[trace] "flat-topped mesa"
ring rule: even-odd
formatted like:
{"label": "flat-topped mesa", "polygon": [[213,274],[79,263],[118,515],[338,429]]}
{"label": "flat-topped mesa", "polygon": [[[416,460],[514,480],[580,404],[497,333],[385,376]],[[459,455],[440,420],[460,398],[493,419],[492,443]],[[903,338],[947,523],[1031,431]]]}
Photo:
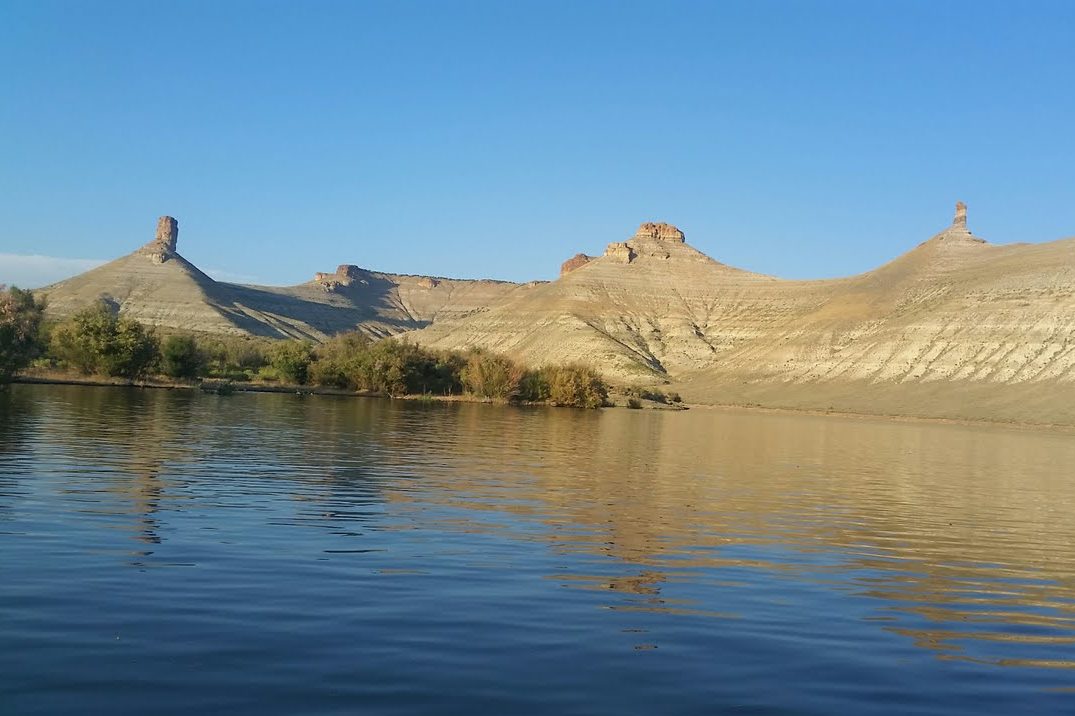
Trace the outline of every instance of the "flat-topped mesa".
{"label": "flat-topped mesa", "polygon": [[587,264],[594,258],[583,253],[578,253],[561,264],[560,273],[560,277],[561,277]]}
{"label": "flat-topped mesa", "polygon": [[176,255],[178,232],[178,221],[173,216],[161,216],[158,220],[155,239],[143,246],[143,251],[154,263],[161,264]]}
{"label": "flat-topped mesa", "polygon": [[348,286],[357,281],[363,280],[368,273],[363,269],[357,266],[344,264],[345,265],[339,265],[334,273],[319,272],[315,273],[314,281],[321,284],[325,289],[330,290],[344,286]]}
{"label": "flat-topped mesa", "polygon": [[685,237],[683,232],[673,225],[661,222],[645,222],[640,225],[633,238],[636,239],[648,239],[681,243],[685,243]]}

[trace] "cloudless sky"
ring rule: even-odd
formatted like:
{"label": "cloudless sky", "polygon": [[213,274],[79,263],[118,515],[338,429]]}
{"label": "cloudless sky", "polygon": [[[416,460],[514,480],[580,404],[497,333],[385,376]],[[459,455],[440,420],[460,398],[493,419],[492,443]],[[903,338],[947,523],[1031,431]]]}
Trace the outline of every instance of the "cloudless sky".
{"label": "cloudless sky", "polygon": [[394,272],[523,280],[555,277],[560,262],[577,252],[600,253],[608,242],[627,239],[642,220],[668,221],[685,230],[688,242],[725,263],[790,278],[832,277],[866,271],[913,247],[948,224],[957,198],[969,203],[969,228],[992,242],[1042,241],[1075,235],[1075,2],[895,2],[760,0],[737,2],[439,2],[102,1],[0,0],[0,279],[32,285],[26,256],[110,260],[153,238],[156,217],[167,213],[180,219],[180,253],[219,278],[294,284],[344,262]]}

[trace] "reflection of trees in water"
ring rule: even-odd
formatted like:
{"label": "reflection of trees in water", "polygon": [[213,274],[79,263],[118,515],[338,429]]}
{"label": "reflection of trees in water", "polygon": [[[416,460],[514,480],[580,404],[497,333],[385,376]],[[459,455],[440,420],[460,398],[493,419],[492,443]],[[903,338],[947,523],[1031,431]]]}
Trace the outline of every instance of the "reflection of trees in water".
{"label": "reflection of trees in water", "polygon": [[[191,420],[192,404],[197,397],[188,392],[140,389],[67,387],[57,386],[48,388],[42,400],[50,414],[48,440],[64,449],[83,470],[71,476],[69,491],[83,491],[90,485],[127,501],[126,511],[134,520],[132,524],[135,539],[149,545],[161,543],[159,513],[171,490],[183,487],[182,481],[168,471],[168,464],[187,460],[192,450]],[[135,552],[136,557],[150,556],[152,549]]]}
{"label": "reflection of trees in water", "polygon": [[0,519],[4,519],[4,513],[12,509],[16,500],[28,491],[20,484],[20,479],[24,472],[17,464],[18,456],[34,428],[37,418],[37,407],[35,403],[21,386],[0,386],[0,463],[5,463],[5,469],[0,469]]}

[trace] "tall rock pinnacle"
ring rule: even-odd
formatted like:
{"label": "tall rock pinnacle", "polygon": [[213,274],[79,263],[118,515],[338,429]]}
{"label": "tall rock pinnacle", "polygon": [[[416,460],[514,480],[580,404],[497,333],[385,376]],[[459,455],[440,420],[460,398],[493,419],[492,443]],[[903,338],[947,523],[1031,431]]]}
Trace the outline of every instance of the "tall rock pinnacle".
{"label": "tall rock pinnacle", "polygon": [[164,263],[176,253],[178,233],[178,221],[172,216],[163,216],[158,219],[155,239],[144,246],[143,250],[150,259],[156,263]]}
{"label": "tall rock pinnacle", "polygon": [[967,205],[961,201],[957,201],[955,211],[955,213],[952,226],[956,228],[966,229],[967,223]]}

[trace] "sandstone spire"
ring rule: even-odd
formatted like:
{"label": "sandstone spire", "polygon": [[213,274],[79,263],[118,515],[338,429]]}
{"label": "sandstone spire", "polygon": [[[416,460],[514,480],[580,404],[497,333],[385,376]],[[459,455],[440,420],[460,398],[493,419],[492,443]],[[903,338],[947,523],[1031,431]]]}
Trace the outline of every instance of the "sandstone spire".
{"label": "sandstone spire", "polygon": [[144,252],[156,263],[163,263],[176,254],[178,232],[178,221],[173,216],[162,216],[158,220],[155,239],[144,246]]}
{"label": "sandstone spire", "polygon": [[957,201],[955,211],[955,213],[952,226],[956,228],[966,229],[967,215],[967,207],[965,203],[961,201]]}

